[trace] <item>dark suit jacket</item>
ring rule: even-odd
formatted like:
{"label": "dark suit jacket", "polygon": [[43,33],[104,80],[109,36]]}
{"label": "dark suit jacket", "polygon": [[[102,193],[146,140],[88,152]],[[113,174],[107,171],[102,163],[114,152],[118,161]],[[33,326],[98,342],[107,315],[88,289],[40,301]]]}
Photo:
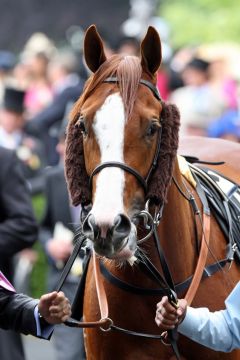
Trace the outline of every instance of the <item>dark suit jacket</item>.
{"label": "dark suit jacket", "polygon": [[[28,188],[23,175],[22,166],[21,162],[13,152],[4,148],[0,147],[0,235],[0,271],[1,269],[11,282],[13,271],[12,257],[21,250],[32,245],[37,238],[37,226],[33,212]],[[24,360],[24,355],[20,335],[15,332],[0,330],[0,359],[9,360]],[[2,307],[0,303],[0,310],[2,313]],[[14,326],[19,326],[17,322]],[[28,324],[23,325],[28,327]]]}
{"label": "dark suit jacket", "polygon": [[[25,127],[26,132],[37,137],[41,139],[44,144],[46,152],[47,163],[50,165],[56,165],[59,159],[58,155],[55,149],[57,144],[58,133],[65,114],[67,105],[70,102],[75,102],[79,97],[82,91],[83,87],[83,83],[81,79],[79,79],[79,83],[73,86],[69,86],[60,93],[56,95],[51,104],[45,109],[39,113],[27,123],[26,128]],[[53,130],[54,136],[50,133],[50,128]]]}
{"label": "dark suit jacket", "polygon": [[49,275],[48,279],[49,291],[54,290],[57,283],[62,270],[57,268],[56,263],[54,259],[50,257],[46,249],[46,244],[53,236],[54,227],[57,222],[61,222],[67,228],[74,232],[74,227],[69,203],[69,199],[66,182],[64,175],[64,171],[63,167],[59,165],[51,168],[46,172],[45,181],[45,193],[47,202],[44,216],[41,225],[40,229],[39,238],[45,250],[48,257],[49,263]]}
{"label": "dark suit jacket", "polygon": [[0,286],[0,328],[8,330],[9,329],[26,334],[24,335],[31,334],[36,336],[37,331],[36,327],[36,323],[34,315],[34,308],[39,302],[25,295],[21,294],[16,294],[4,289]]}
{"label": "dark suit jacket", "polygon": [[23,175],[21,162],[13,152],[4,148],[0,147],[0,220],[0,269],[9,279],[11,282],[12,274],[12,256],[21,250],[33,245],[37,238],[38,228],[34,216],[28,187]]}
{"label": "dark suit jacket", "polygon": [[42,226],[52,235],[56,222],[61,222],[68,228],[74,232],[74,228],[72,224],[72,219],[70,210],[69,199],[65,177],[63,167],[59,165],[51,168],[46,172],[45,181],[45,193],[47,201],[44,217],[42,221]]}

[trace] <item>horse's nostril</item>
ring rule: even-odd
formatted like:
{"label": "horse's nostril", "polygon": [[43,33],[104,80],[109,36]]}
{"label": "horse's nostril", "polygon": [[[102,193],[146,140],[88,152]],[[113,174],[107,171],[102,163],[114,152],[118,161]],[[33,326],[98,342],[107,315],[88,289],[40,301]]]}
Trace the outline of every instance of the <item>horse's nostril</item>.
{"label": "horse's nostril", "polygon": [[122,239],[123,239],[128,236],[131,230],[131,225],[130,221],[128,217],[122,214],[120,214],[115,218],[114,222],[113,233],[115,238],[116,236],[119,240]]}
{"label": "horse's nostril", "polygon": [[83,228],[82,226],[83,232],[88,238],[92,240],[96,239],[99,235],[99,232],[100,230],[98,226],[95,221],[93,214],[89,214],[86,218],[83,223]]}

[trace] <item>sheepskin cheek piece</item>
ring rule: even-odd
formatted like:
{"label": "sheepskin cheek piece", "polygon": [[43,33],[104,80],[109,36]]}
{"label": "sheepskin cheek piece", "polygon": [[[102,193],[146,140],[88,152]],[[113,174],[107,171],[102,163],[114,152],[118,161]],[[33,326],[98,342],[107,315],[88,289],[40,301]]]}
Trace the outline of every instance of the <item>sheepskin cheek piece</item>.
{"label": "sheepskin cheek piece", "polygon": [[[176,156],[178,145],[178,137],[180,121],[179,111],[175,105],[164,103],[161,115],[162,127],[162,134],[160,155],[158,159],[157,167],[152,174],[149,182],[147,198],[150,198],[156,204],[161,204],[166,202],[167,192],[170,185],[174,166],[174,161]],[[91,202],[91,191],[89,188],[89,177],[85,169],[85,165],[82,134],[79,128],[75,125],[75,121],[70,121],[67,131],[66,145],[65,164],[65,174],[71,199],[74,206],[81,204],[86,205]]]}

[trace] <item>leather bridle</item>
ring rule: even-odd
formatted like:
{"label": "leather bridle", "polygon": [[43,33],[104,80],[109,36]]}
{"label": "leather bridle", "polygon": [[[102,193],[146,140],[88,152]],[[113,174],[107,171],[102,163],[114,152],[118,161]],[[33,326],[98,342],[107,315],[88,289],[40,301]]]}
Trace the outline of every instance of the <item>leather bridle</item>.
{"label": "leather bridle", "polygon": [[[144,190],[144,193],[147,194],[148,181],[153,171],[156,167],[158,158],[160,153],[161,143],[162,129],[161,125],[158,131],[158,135],[157,144],[154,157],[150,168],[146,177],[144,177],[136,170],[128,165],[124,163],[115,161],[107,162],[102,163],[96,167],[92,172],[90,176],[89,183],[90,189],[92,189],[92,185],[93,177],[98,173],[105,168],[110,167],[117,167],[133,175],[138,181],[141,185]],[[155,97],[161,102],[162,102],[158,89],[154,85],[148,81],[143,79],[140,79],[139,83],[149,88],[152,92]],[[117,77],[109,77],[104,80],[105,83],[118,83]],[[161,118],[160,120],[160,126],[161,124]]]}
{"label": "leather bridle", "polygon": [[[156,212],[154,217],[149,235],[144,238],[140,242],[147,239],[153,234],[155,243],[162,267],[164,275],[162,276],[152,263],[149,262],[147,271],[151,273],[160,286],[163,286],[165,293],[168,297],[170,302],[176,307],[177,299],[174,284],[166,261],[160,245],[157,233],[157,227],[161,218],[163,209],[163,203],[160,208],[159,212]],[[160,152],[161,147],[162,129],[161,118],[160,120],[160,127],[158,131],[158,136],[156,148],[152,163],[146,177],[144,177],[136,170],[125,163],[112,161],[110,162],[105,162],[97,166],[91,173],[89,181],[90,191],[92,188],[93,177],[105,168],[112,167],[117,167],[133,175],[141,185],[144,190],[145,195],[147,195],[148,185],[149,178],[156,167]],[[164,336],[160,335],[156,336],[149,334],[144,334],[117,327],[113,323],[109,325],[109,329],[111,328],[131,335],[158,338],[162,340]],[[162,102],[158,89],[150,82],[144,79],[140,79],[139,83],[149,88],[158,101]],[[168,332],[171,345],[177,359],[181,359],[180,358],[176,342],[176,329]],[[152,219],[152,218],[148,210],[148,199],[144,210],[137,215]],[[94,255],[94,265],[97,291],[99,292],[98,287],[99,285],[97,280],[99,277],[97,270],[100,266],[95,264],[97,264],[96,258]],[[105,83],[119,83],[117,77],[109,77],[104,80]],[[108,322],[110,320],[107,315],[104,319]]]}

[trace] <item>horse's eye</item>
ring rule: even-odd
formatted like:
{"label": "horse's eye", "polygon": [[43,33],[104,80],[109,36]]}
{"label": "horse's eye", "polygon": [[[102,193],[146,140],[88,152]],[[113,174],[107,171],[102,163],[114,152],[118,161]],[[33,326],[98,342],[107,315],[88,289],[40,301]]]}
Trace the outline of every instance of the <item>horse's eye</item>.
{"label": "horse's eye", "polygon": [[157,131],[159,128],[159,123],[155,121],[154,121],[148,126],[147,130],[146,135],[149,137],[153,136]]}

